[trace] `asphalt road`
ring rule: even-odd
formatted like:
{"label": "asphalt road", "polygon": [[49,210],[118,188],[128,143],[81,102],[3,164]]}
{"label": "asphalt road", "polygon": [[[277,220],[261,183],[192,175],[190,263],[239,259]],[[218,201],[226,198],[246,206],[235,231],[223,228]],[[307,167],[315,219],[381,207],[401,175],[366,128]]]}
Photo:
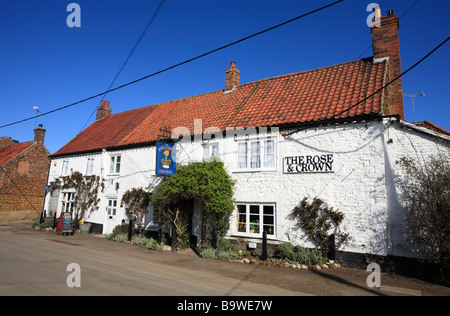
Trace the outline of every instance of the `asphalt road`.
{"label": "asphalt road", "polygon": [[[162,253],[146,250],[136,246],[109,241],[101,237],[90,235],[58,236],[54,233],[33,230],[27,223],[0,223],[0,295],[5,296],[27,295],[50,296],[125,296],[129,295],[162,296],[251,296],[255,297],[272,296],[335,295],[450,295],[450,289],[415,280],[382,275],[382,289],[369,288],[366,284],[367,272],[359,270],[349,269],[326,270],[322,272],[287,269],[203,259],[189,253]],[[68,269],[69,264],[76,264],[79,270]],[[73,287],[72,281],[79,281],[79,287]]]}

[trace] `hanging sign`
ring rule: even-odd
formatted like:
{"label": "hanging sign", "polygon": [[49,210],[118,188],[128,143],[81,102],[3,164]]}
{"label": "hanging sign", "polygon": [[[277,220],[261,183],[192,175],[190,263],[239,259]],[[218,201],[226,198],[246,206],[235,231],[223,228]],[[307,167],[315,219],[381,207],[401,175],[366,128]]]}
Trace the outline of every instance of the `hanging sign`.
{"label": "hanging sign", "polygon": [[334,172],[334,158],[333,154],[324,154],[320,155],[313,155],[295,156],[283,157],[283,173],[287,174],[302,173],[311,173],[330,172]]}
{"label": "hanging sign", "polygon": [[163,142],[158,142],[156,149],[156,175],[163,175],[170,176],[175,174],[176,170],[175,148],[174,144]]}

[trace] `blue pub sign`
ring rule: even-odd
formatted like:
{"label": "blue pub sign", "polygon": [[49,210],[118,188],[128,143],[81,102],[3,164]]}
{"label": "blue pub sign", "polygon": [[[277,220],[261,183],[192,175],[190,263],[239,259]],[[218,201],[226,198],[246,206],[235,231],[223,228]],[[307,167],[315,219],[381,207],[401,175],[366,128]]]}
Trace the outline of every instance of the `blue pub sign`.
{"label": "blue pub sign", "polygon": [[176,145],[164,142],[158,142],[156,149],[156,175],[162,175],[169,176],[174,175],[176,171],[175,146]]}

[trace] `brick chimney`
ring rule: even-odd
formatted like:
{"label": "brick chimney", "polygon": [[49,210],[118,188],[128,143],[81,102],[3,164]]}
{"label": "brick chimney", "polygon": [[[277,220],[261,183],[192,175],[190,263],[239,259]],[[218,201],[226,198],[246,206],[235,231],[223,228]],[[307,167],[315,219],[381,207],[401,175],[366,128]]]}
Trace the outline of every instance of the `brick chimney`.
{"label": "brick chimney", "polygon": [[46,130],[44,129],[42,124],[39,124],[39,127],[34,129],[34,135],[35,133],[34,141],[38,143],[36,144],[43,145],[44,145],[45,134]]}
{"label": "brick chimney", "polygon": [[112,110],[109,106],[110,102],[108,101],[102,100],[102,102],[101,106],[97,107],[96,121],[102,120],[103,118],[108,116],[112,114]]}
{"label": "brick chimney", "polygon": [[239,86],[240,80],[240,71],[236,68],[236,64],[235,62],[231,62],[231,67],[226,69],[226,74],[225,91],[230,91]]}
{"label": "brick chimney", "polygon": [[[375,16],[380,18],[380,24],[373,23],[371,27],[373,43],[372,43],[374,59],[384,58],[389,57],[390,73],[390,80],[394,79],[402,73],[401,68],[400,49],[398,32],[399,26],[399,21],[398,16],[394,14],[392,10],[388,11],[388,15],[385,17],[381,16],[381,7],[376,8]],[[402,85],[402,78],[400,78],[390,86],[391,94],[391,102],[390,107],[384,109],[384,114],[398,114],[404,120],[403,92]]]}

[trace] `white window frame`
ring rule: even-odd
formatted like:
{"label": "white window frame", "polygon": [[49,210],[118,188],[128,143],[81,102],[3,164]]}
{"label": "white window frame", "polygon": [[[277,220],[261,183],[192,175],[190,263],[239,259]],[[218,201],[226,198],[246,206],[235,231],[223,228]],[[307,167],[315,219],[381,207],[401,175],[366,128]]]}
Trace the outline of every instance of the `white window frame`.
{"label": "white window frame", "polygon": [[[268,238],[276,238],[276,203],[249,203],[243,202],[241,203],[236,203],[235,218],[235,223],[233,231],[233,235],[244,237],[262,238],[264,229],[265,231],[266,229]],[[272,209],[272,213],[270,215],[270,208]]]}
{"label": "white window frame", "polygon": [[121,154],[114,154],[116,155],[111,155],[110,158],[109,174],[120,174],[121,166],[122,162],[122,158]]}
{"label": "white window frame", "polygon": [[69,160],[63,160],[61,170],[61,176],[68,176],[69,174]]}
{"label": "white window frame", "polygon": [[107,207],[106,212],[108,217],[111,218],[115,218],[116,214],[117,216],[117,211],[119,207],[118,203],[118,199],[114,198],[108,198],[107,201]]}
{"label": "white window frame", "polygon": [[235,172],[243,172],[266,171],[277,171],[277,141],[275,137],[262,137],[260,138],[253,138],[237,141],[237,149],[236,153],[237,159]]}
{"label": "white window frame", "polygon": [[216,143],[212,143],[204,144],[203,147],[203,161],[207,161],[207,162],[212,160],[215,158],[220,157],[220,148],[219,143],[215,142]]}
{"label": "white window frame", "polygon": [[61,213],[64,212],[68,212],[72,214],[73,214],[74,207],[75,193],[76,192],[67,191],[65,191],[61,193]]}
{"label": "white window frame", "polygon": [[89,158],[87,159],[86,170],[86,175],[90,175],[94,174],[94,170],[95,158]]}

